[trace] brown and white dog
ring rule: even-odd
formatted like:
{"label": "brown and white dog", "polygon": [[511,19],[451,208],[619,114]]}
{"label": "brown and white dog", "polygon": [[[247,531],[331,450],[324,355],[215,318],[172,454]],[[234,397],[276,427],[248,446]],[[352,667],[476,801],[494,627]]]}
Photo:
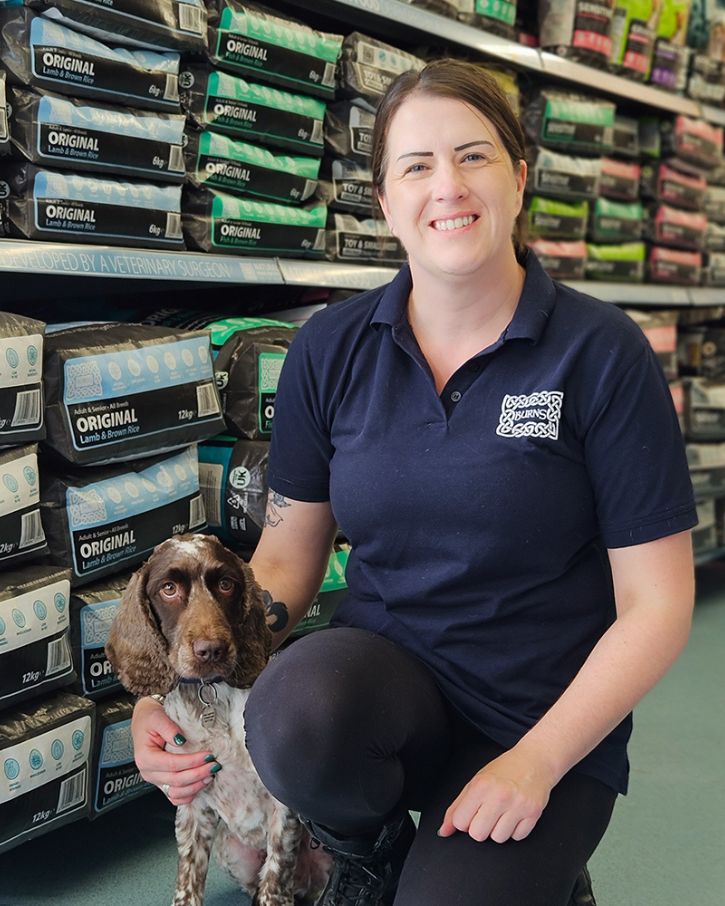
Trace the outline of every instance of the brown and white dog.
{"label": "brown and white dog", "polygon": [[329,857],[320,849],[311,849],[309,836],[296,816],[265,789],[246,750],[243,714],[250,687],[268,661],[272,637],[266,624],[261,591],[249,567],[211,535],[176,536],[159,545],[130,579],[105,650],[123,685],[136,695],[165,694],[164,710],[180,727],[191,751],[209,749],[223,768],[189,805],[180,805],[176,817],[176,835],[179,857],[177,883],[172,906],[201,906],[212,843],[219,862],[227,869],[258,906],[292,906],[295,896],[314,899],[323,889],[330,866]]}

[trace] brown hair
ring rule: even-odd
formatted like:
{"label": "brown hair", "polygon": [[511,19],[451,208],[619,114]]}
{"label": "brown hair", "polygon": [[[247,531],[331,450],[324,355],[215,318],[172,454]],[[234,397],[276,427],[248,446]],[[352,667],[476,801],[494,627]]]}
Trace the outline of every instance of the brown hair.
{"label": "brown hair", "polygon": [[[410,96],[417,93],[455,99],[467,104],[484,115],[495,128],[515,170],[519,169],[519,161],[525,159],[525,141],[522,127],[503,90],[493,76],[486,72],[480,65],[450,58],[430,62],[420,71],[410,70],[401,74],[390,84],[377,109],[373,135],[371,168],[373,186],[377,195],[384,195],[383,187],[387,165],[387,141],[390,124],[397,111]],[[522,207],[514,226],[513,242],[518,257],[525,250],[526,216]]]}

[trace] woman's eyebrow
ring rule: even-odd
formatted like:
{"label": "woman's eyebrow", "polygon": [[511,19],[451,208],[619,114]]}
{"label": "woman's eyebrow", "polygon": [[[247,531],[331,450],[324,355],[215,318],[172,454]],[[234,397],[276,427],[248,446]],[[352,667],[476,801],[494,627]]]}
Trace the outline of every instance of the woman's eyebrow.
{"label": "woman's eyebrow", "polygon": [[[493,142],[486,140],[475,140],[455,147],[454,151],[459,152],[475,146],[486,145],[495,150],[495,146]],[[413,151],[400,155],[396,160],[401,160],[410,157],[432,157],[434,152],[428,151]]]}

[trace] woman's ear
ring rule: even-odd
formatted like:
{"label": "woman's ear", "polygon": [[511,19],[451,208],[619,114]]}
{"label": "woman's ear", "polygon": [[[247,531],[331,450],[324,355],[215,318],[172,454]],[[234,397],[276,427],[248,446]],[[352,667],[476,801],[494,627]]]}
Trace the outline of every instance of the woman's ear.
{"label": "woman's ear", "polygon": [[165,642],[152,612],[146,589],[148,566],[144,565],[133,574],[124,593],[119,610],[114,619],[105,648],[107,656],[121,683],[129,691],[137,695],[166,694],[174,688],[179,678],[168,660]]}
{"label": "woman's ear", "polygon": [[376,196],[377,202],[382,212],[388,228],[392,235],[396,235],[391,213],[388,206],[387,201],[382,191],[378,189],[376,191]]}
{"label": "woman's ear", "polygon": [[517,208],[517,215],[521,210],[523,205],[524,195],[527,180],[528,168],[527,162],[522,159],[518,161],[518,167],[514,169],[516,180]]}

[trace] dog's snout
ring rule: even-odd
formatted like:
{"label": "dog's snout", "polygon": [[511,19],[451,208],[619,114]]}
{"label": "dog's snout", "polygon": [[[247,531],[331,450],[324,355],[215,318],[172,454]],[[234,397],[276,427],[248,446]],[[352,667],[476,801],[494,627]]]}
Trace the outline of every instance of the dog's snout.
{"label": "dog's snout", "polygon": [[200,639],[195,641],[192,646],[193,653],[198,660],[204,663],[217,663],[223,660],[227,653],[227,646],[223,641],[216,639]]}

